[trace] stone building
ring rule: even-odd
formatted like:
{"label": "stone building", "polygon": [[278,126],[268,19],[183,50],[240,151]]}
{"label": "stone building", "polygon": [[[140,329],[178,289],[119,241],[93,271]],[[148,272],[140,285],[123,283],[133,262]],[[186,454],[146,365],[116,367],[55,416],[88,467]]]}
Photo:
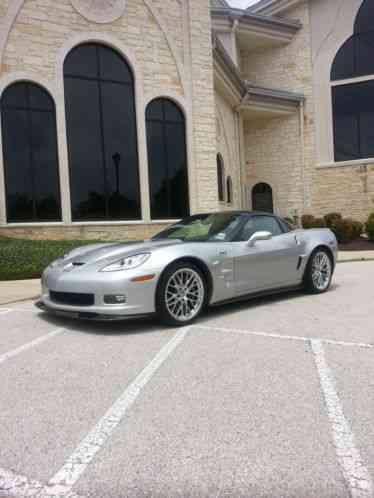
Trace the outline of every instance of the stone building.
{"label": "stone building", "polygon": [[325,213],[335,211],[363,220],[374,210],[374,0],[262,0],[246,10],[233,9],[223,0],[0,0],[0,96],[1,118],[0,193],[0,235],[46,238],[130,239],[148,237],[167,224],[190,213],[223,209],[269,209],[283,216]]}

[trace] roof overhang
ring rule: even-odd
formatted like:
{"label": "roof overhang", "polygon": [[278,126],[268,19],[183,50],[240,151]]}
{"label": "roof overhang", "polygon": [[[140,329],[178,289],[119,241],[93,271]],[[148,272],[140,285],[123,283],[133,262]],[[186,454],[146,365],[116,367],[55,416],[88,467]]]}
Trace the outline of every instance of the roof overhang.
{"label": "roof overhang", "polygon": [[230,8],[212,8],[211,11],[213,29],[217,32],[230,32],[235,31],[238,42],[240,48],[246,51],[250,51],[262,47],[278,46],[290,43],[302,26],[300,22],[249,13],[248,11]]}
{"label": "roof overhang", "polygon": [[296,93],[273,89],[259,87],[243,80],[239,71],[217,37],[213,35],[214,82],[215,89],[226,98],[233,107],[242,115],[245,120],[262,119],[269,119],[294,113],[305,99],[304,95]]}
{"label": "roof overhang", "polygon": [[259,87],[246,83],[247,89],[246,96],[238,107],[245,121],[248,121],[262,119],[268,119],[290,115],[296,112],[305,99],[304,95],[296,93]]}
{"label": "roof overhang", "polygon": [[259,0],[261,1],[247,8],[247,12],[254,14],[260,14],[265,15],[276,16],[283,13],[297,5],[301,3],[306,0]]}

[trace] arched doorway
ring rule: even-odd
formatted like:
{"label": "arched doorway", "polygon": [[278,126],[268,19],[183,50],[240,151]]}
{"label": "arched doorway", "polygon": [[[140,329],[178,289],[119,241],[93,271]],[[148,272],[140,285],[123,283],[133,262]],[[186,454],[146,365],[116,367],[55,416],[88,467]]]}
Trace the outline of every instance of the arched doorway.
{"label": "arched doorway", "polygon": [[261,211],[273,213],[274,209],[273,202],[273,196],[272,189],[270,185],[266,183],[258,183],[253,187],[252,192],[252,207],[254,211]]}

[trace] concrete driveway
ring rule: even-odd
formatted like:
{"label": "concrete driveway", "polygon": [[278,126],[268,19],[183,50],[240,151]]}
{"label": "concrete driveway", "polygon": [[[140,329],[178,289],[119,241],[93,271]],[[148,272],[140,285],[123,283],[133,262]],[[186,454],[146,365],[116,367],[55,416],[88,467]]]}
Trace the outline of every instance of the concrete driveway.
{"label": "concrete driveway", "polygon": [[34,309],[31,301],[0,308],[0,497],[83,497],[114,498],[137,497],[290,497],[301,498],[372,497],[374,469],[374,302],[374,262],[339,264],[333,287],[328,294],[317,296],[295,293],[212,309],[193,326],[180,329],[167,329],[151,321],[104,324],[81,323],[48,317]]}

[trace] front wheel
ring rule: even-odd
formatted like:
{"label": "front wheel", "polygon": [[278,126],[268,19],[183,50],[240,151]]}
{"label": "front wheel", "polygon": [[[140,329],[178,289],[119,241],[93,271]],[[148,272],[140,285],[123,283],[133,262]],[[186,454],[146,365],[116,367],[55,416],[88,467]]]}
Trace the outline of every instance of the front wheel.
{"label": "front wheel", "polygon": [[207,286],[203,275],[199,268],[192,264],[180,262],[175,264],[168,268],[162,276],[157,292],[156,301],[157,312],[162,322],[168,325],[177,326],[182,326],[187,325],[197,318],[200,314],[206,302],[207,294]]}
{"label": "front wheel", "polygon": [[326,250],[322,249],[317,249],[311,256],[306,269],[304,280],[306,290],[315,294],[326,292],[329,288],[331,283],[333,270],[332,260]]}

